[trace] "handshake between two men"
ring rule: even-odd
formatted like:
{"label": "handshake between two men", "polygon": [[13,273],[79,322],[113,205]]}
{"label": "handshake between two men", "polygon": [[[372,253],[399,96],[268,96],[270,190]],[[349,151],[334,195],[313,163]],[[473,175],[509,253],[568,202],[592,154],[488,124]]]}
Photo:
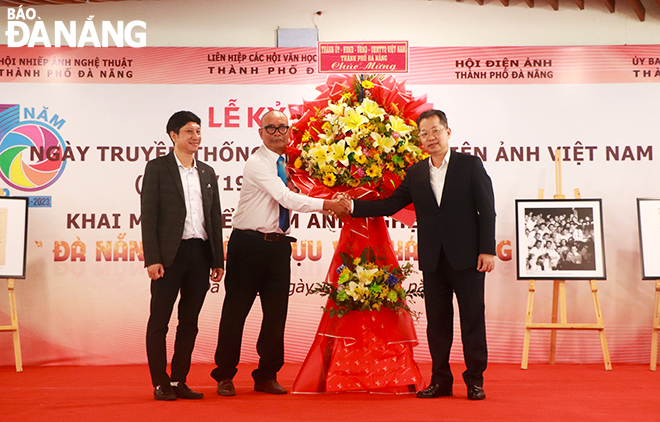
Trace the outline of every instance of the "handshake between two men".
{"label": "handshake between two men", "polygon": [[347,216],[351,213],[352,204],[351,203],[352,199],[349,195],[340,192],[335,194],[331,200],[324,200],[324,211],[326,211],[334,217],[337,218],[343,218]]}

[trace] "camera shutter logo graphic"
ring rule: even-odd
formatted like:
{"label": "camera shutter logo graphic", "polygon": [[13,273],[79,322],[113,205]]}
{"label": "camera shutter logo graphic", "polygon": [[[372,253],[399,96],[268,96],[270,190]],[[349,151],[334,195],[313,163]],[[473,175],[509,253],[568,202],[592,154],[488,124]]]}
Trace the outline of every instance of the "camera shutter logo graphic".
{"label": "camera shutter logo graphic", "polygon": [[63,158],[66,146],[59,133],[50,126],[38,121],[28,121],[20,122],[20,105],[0,105],[0,178],[10,186],[16,189],[29,192],[42,190],[56,182],[63,172],[67,162]]}

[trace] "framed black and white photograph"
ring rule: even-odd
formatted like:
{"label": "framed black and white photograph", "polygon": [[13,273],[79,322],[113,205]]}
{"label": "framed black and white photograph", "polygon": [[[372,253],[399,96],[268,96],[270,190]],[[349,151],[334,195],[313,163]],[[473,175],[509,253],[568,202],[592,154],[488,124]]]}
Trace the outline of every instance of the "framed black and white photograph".
{"label": "framed black and white photograph", "polygon": [[602,219],[601,199],[549,200],[516,200],[516,209],[517,271],[518,279],[550,279],[554,280],[577,279],[606,279]]}
{"label": "framed black and white photograph", "polygon": [[28,198],[22,197],[0,197],[0,278],[25,278],[26,262],[27,220]]}
{"label": "framed black and white photograph", "polygon": [[643,276],[644,279],[660,279],[660,199],[646,199],[638,198],[637,201],[640,242]]}

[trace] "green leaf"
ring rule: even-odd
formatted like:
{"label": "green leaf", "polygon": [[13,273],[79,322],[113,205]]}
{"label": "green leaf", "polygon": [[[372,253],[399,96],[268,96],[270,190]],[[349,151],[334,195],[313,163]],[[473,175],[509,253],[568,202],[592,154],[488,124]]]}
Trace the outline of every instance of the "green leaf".
{"label": "green leaf", "polygon": [[347,267],[353,272],[354,268],[353,260],[350,254],[344,252],[340,252],[340,255],[343,265]]}
{"label": "green leaf", "polygon": [[372,247],[368,245],[362,252],[360,256],[361,262],[364,263],[370,262],[375,264],[376,260],[375,254]]}

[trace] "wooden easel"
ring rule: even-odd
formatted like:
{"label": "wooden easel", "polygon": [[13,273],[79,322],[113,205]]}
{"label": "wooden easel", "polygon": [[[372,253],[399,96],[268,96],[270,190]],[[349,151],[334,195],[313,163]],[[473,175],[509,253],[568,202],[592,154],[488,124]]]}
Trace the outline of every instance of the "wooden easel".
{"label": "wooden easel", "polygon": [[[11,325],[7,326],[0,326],[0,332],[6,331],[13,332],[13,336],[14,348],[16,371],[21,373],[23,370],[22,363],[22,359],[18,326],[16,304],[14,286],[14,279],[7,279],[8,283],[8,288],[10,312],[10,317]],[[0,191],[0,197],[5,195],[4,191]]]}
{"label": "wooden easel", "polygon": [[16,371],[21,372],[23,371],[22,362],[22,358],[20,344],[16,305],[14,286],[14,279],[8,279],[8,287],[10,311],[11,325],[7,326],[0,326],[0,331],[6,331],[13,332],[13,336],[14,348]]}
{"label": "wooden easel", "polygon": [[652,345],[650,371],[656,371],[658,348],[658,334],[660,330],[660,280],[657,279],[655,289],[654,313],[653,320]]}
{"label": "wooden easel", "polygon": [[[535,280],[529,280],[529,286],[522,361],[521,369],[527,369],[528,364],[530,336],[533,329],[551,330],[550,353],[550,364],[555,364],[557,330],[598,330],[600,338],[606,371],[612,369],[605,335],[603,319],[597,292],[597,285],[596,280],[589,280],[597,323],[593,324],[573,324],[567,322],[566,299],[566,291],[565,280],[553,280],[553,295],[551,323],[533,323],[532,319],[534,295],[536,287]],[[561,166],[560,149],[555,151],[555,161],[557,194],[554,195],[553,199],[566,199],[562,193],[561,176]],[[658,303],[660,299],[660,292],[656,285],[656,318],[658,318]],[[538,199],[543,199],[544,194],[543,189],[539,189]],[[579,189],[574,189],[575,198],[580,198]],[[656,339],[658,331],[654,329],[654,335]],[[654,320],[659,326],[660,321]]]}

